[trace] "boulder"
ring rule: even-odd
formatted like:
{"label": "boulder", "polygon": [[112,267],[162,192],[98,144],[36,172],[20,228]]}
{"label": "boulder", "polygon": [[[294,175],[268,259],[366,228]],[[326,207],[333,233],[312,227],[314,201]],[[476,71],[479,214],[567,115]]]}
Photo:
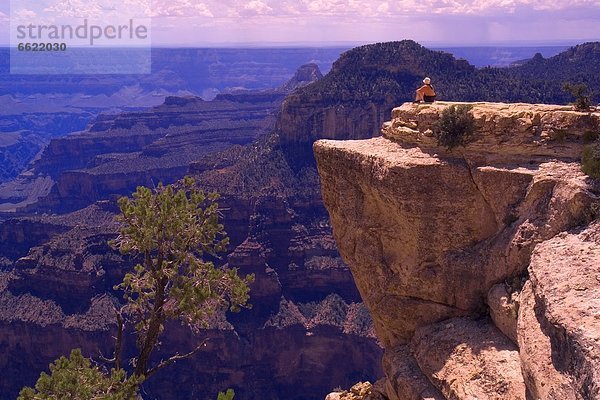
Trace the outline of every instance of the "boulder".
{"label": "boulder", "polygon": [[525,386],[521,372],[519,354],[516,346],[494,326],[485,320],[476,321],[466,318],[456,318],[421,328],[417,331],[411,343],[415,358],[420,368],[447,399],[466,400],[525,400]]}

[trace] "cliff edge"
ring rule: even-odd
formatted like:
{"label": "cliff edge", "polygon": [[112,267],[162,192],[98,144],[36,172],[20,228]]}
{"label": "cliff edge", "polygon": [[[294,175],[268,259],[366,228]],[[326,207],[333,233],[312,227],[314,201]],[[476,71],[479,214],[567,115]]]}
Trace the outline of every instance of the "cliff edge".
{"label": "cliff edge", "polygon": [[434,133],[442,111],[453,103],[440,102],[429,105],[405,104],[393,110],[391,121],[384,124],[381,137],[365,140],[334,141],[321,139],[314,144],[323,196],[343,259],[349,264],[361,295],[374,318],[377,335],[386,349],[383,363],[386,379],[377,385],[388,399],[600,399],[600,222],[593,222],[598,204],[598,184],[582,174],[579,159],[585,142],[600,130],[600,113],[581,113],[564,106],[492,103],[470,103],[476,129],[470,144],[450,151],[438,145]]}

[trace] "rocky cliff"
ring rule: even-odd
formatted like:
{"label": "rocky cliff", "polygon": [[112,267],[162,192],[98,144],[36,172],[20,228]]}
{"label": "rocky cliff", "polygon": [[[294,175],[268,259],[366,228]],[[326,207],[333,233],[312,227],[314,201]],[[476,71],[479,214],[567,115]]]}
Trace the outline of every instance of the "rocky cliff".
{"label": "rocky cliff", "polygon": [[386,348],[383,363],[386,379],[378,385],[389,399],[599,399],[600,343],[600,225],[595,221],[599,186],[581,172],[579,159],[584,143],[600,129],[600,113],[579,113],[563,106],[491,103],[474,103],[470,112],[477,128],[470,144],[450,151],[439,145],[433,135],[442,110],[451,104],[441,102],[430,105],[405,104],[393,110],[392,120],[384,125],[380,139],[340,141],[320,140],[314,145],[324,198],[341,256],[350,266],[362,297],[373,316],[377,335]]}

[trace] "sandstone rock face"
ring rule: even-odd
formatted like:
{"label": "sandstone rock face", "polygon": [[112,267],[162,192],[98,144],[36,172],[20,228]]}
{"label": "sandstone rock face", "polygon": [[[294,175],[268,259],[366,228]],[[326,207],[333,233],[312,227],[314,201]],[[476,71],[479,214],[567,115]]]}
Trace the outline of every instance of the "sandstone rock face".
{"label": "sandstone rock face", "polygon": [[385,385],[386,392],[385,393],[390,400],[420,400],[424,399],[439,400],[444,400],[445,398],[433,385],[422,371],[414,358],[410,353],[410,349],[408,345],[404,345],[386,350],[383,360],[383,365],[384,371],[387,377]]}
{"label": "sandstone rock face", "polygon": [[368,138],[379,134],[380,125],[386,118],[393,103],[372,104],[366,107],[362,105],[357,106],[348,101],[349,105],[333,105],[322,108],[315,113],[315,104],[323,104],[323,99],[316,96],[307,102],[292,93],[285,101],[282,106],[282,112],[277,122],[277,128],[281,133],[281,137],[287,143],[304,143],[309,144],[318,138],[325,137],[335,139],[353,139]]}
{"label": "sandstone rock face", "polygon": [[[384,125],[382,138],[344,141],[320,140],[314,146],[325,204],[329,212],[342,258],[349,264],[361,295],[373,316],[377,334],[386,349],[385,368],[389,398],[417,398],[426,387],[422,380],[402,378],[413,355],[420,370],[448,399],[510,399],[539,398],[594,398],[598,397],[596,348],[597,318],[593,317],[600,280],[591,277],[599,273],[600,257],[595,252],[595,232],[562,234],[590,221],[590,206],[599,199],[597,187],[583,174],[578,160],[586,138],[600,126],[599,113],[579,113],[562,106],[488,103],[470,104],[477,129],[472,143],[452,151],[439,147],[433,133],[440,115],[449,103],[436,102],[430,105],[405,104],[393,110],[392,121]],[[582,242],[573,250],[555,241]],[[393,349],[412,354],[390,360]],[[519,297],[528,269],[531,279]],[[481,319],[488,309],[493,322]],[[515,343],[531,352],[518,351]]]}
{"label": "sandstone rock face", "polygon": [[[546,360],[552,362],[547,366],[568,377],[576,394],[575,398],[594,399],[600,397],[600,265],[600,223],[596,222],[582,232],[562,233],[536,247],[529,267],[530,279],[530,286],[525,297],[528,303],[519,322],[522,331],[525,336],[531,327],[531,320],[526,314],[534,312],[541,329],[538,333],[540,340],[532,343],[549,356]],[[555,382],[547,379],[541,366],[535,363],[535,359],[524,359],[525,363],[533,380]],[[559,379],[557,389],[549,385],[539,387],[537,395],[543,398],[570,398],[556,393],[566,385]],[[519,342],[530,346],[533,344],[525,337],[519,337]]]}
{"label": "sandstone rock face", "polygon": [[322,180],[324,200],[330,212],[336,239],[345,261],[354,267],[353,274],[363,297],[373,313],[380,337],[387,346],[394,346],[408,341],[417,327],[453,316],[464,315],[474,312],[494,284],[524,272],[527,267],[530,253],[535,244],[577,224],[593,197],[586,189],[585,178],[575,163],[552,162],[535,166],[478,166],[471,164],[469,159],[436,156],[418,148],[404,148],[384,138],[338,142],[319,141],[315,148]]}
{"label": "sandstone rock face", "polygon": [[583,399],[573,388],[572,380],[565,374],[557,370],[552,361],[552,350],[549,337],[544,333],[534,310],[535,302],[530,281],[525,286],[520,296],[521,304],[519,315],[518,335],[522,370],[530,398],[555,400],[562,399],[568,400]]}

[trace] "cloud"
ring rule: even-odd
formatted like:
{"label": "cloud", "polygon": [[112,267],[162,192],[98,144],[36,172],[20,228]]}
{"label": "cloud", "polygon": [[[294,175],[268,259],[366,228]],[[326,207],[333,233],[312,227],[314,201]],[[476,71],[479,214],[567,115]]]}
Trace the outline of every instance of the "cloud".
{"label": "cloud", "polygon": [[600,0],[573,0],[569,1],[559,0],[469,0],[465,1],[453,0],[389,0],[373,7],[373,0],[301,0],[296,3],[305,7],[307,11],[322,14],[334,12],[341,15],[358,12],[365,16],[369,13],[375,16],[382,13],[388,13],[399,15],[430,14],[468,15],[473,14],[485,14],[493,12],[501,12],[512,13],[519,9],[526,8],[538,11],[555,11],[587,7],[596,7],[600,10]]}
{"label": "cloud", "polygon": [[262,1],[260,0],[253,0],[244,5],[244,9],[251,12],[258,14],[265,14],[270,12],[274,9]]}
{"label": "cloud", "polygon": [[61,1],[54,0],[54,3],[43,9],[44,13],[49,14],[53,17],[62,18],[88,18],[92,19],[107,18],[122,18],[131,16],[137,18],[146,18],[150,16],[150,0],[59,0]]}
{"label": "cloud", "polygon": [[58,2],[43,9],[44,13],[50,13],[58,17],[92,18],[96,18],[104,13],[103,8],[95,1],[86,1],[85,3],[80,0],[67,0]]}
{"label": "cloud", "polygon": [[383,14],[387,13],[389,10],[389,3],[387,2],[383,2],[385,3],[382,3],[378,6],[377,11],[378,13]]}
{"label": "cloud", "polygon": [[[375,19],[398,16],[463,15],[487,16],[499,14],[511,15],[525,10],[533,12],[544,11],[577,10],[583,8],[600,8],[600,0],[523,0],[372,0],[179,0],[153,0],[153,16],[189,17],[210,17],[227,19],[244,18],[244,21],[229,21],[233,24],[249,22],[246,18],[269,16],[280,19],[296,18],[304,20],[314,17],[331,17],[333,23],[337,23],[337,19],[352,19],[356,20]],[[124,0],[131,2],[142,0]]]}
{"label": "cloud", "polygon": [[31,10],[27,9],[21,9],[19,10],[14,11],[11,13],[11,17],[15,18],[15,19],[20,21],[25,20],[31,20],[37,18],[37,13]]}
{"label": "cloud", "polygon": [[9,19],[9,17],[4,13],[0,11],[0,21],[8,21]]}
{"label": "cloud", "polygon": [[[215,16],[207,4],[193,0],[155,0],[152,4],[152,8],[151,15],[154,17],[207,17],[211,18]],[[218,3],[212,0],[213,6],[218,7]]]}
{"label": "cloud", "polygon": [[[600,0],[479,0],[152,0],[152,15],[159,17],[152,25],[161,31],[160,40],[167,41],[172,40],[176,42],[182,38],[199,36],[207,42],[224,42],[299,41],[352,41],[380,41],[410,38],[422,41],[434,41],[464,43],[509,40],[539,40],[544,35],[546,40],[570,39],[598,37],[600,30],[591,21],[600,19]],[[189,23],[182,24],[177,21],[181,18],[189,18]],[[138,0],[120,0],[128,3]]]}
{"label": "cloud", "polygon": [[467,1],[445,0],[425,0],[418,2],[411,0],[407,0],[398,2],[411,7],[416,5],[421,10],[425,7],[431,12],[439,14],[485,15],[493,13],[500,12],[511,14],[521,10],[528,9],[534,11],[557,11],[569,9],[588,7],[600,7],[600,0],[573,0],[569,1],[559,0],[475,0]]}

